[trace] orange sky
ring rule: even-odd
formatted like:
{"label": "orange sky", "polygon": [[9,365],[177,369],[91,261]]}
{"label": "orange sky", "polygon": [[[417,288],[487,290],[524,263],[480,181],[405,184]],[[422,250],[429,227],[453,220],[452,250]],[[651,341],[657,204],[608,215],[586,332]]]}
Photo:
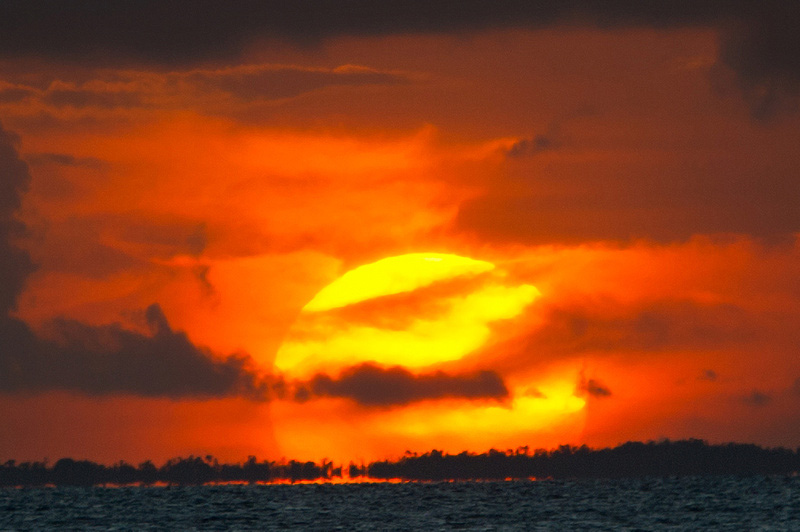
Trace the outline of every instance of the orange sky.
{"label": "orange sky", "polygon": [[[508,22],[500,1],[497,16],[445,25],[446,13],[426,12],[430,25],[377,24],[381,17],[296,26],[282,19],[229,34],[220,20],[218,50],[198,33],[196,52],[167,38],[162,45],[135,41],[119,47],[99,33],[64,34],[61,48],[55,40],[0,42],[0,179],[3,189],[0,271],[3,275],[0,370],[0,459],[80,458],[139,461],[209,453],[221,458],[373,459],[438,448],[453,452],[567,443],[606,446],[630,440],[691,437],[794,447],[800,444],[800,358],[797,354],[800,307],[800,150],[797,59],[749,46],[748,37],[777,21],[734,10],[707,17],[688,13],[658,22],[653,14],[585,13],[586,17]],[[421,261],[379,270],[376,277],[412,272],[415,280],[397,294],[383,289],[318,316],[303,308],[321,290],[355,267],[415,253],[456,255],[493,266],[448,269],[437,279],[420,281]],[[313,365],[274,367],[276,356],[295,340],[314,353]],[[31,35],[44,31],[46,19],[30,23]],[[382,284],[373,277],[355,291]]]}

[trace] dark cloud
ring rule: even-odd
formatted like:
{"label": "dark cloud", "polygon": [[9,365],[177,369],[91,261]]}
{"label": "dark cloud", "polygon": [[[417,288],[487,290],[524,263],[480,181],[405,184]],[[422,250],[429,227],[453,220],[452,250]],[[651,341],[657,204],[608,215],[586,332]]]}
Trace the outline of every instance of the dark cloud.
{"label": "dark cloud", "polygon": [[298,0],[293,2],[250,0],[238,0],[222,4],[211,2],[142,0],[131,4],[99,0],[65,3],[55,0],[6,0],[0,4],[0,57],[41,56],[62,60],[116,63],[120,61],[177,64],[237,58],[248,45],[259,40],[276,40],[303,45],[315,44],[327,38],[349,35],[362,36],[419,33],[457,33],[498,28],[543,28],[558,25],[579,25],[610,29],[630,27],[710,27],[721,33],[720,61],[734,69],[745,92],[756,95],[766,110],[778,94],[797,96],[800,71],[800,34],[796,30],[800,16],[800,3],[783,0],[710,0],[694,2],[571,0],[550,0],[535,2],[523,0],[446,0],[433,2],[422,0]]}
{"label": "dark cloud", "polygon": [[732,67],[755,116],[762,119],[769,119],[779,112],[788,109],[797,110],[797,97],[800,92],[800,34],[797,30],[800,19],[800,2],[769,2],[758,16],[742,20],[737,20],[725,34],[720,51],[721,62]]}
{"label": "dark cloud", "polygon": [[797,378],[793,383],[791,390],[794,395],[800,396],[800,378]]}
{"label": "dark cloud", "polygon": [[384,368],[368,363],[346,369],[336,378],[321,374],[316,375],[304,386],[298,388],[302,396],[296,399],[302,399],[317,396],[323,396],[349,398],[365,406],[384,406],[403,405],[418,401],[449,398],[470,399],[505,399],[508,395],[508,391],[501,377],[493,371],[482,371],[461,375],[452,375],[439,371],[432,373],[415,375],[406,369],[399,366]]}
{"label": "dark cloud", "polygon": [[772,397],[768,394],[765,393],[758,390],[753,390],[751,393],[742,398],[743,402],[751,406],[758,407],[762,407],[767,405],[772,401]]}
{"label": "dark cloud", "polygon": [[[206,248],[208,241],[207,229],[205,223],[190,219],[159,216],[147,213],[117,215],[105,214],[93,216],[71,217],[30,231],[46,243],[35,250],[34,258],[43,270],[73,273],[99,279],[124,271],[145,267],[151,268],[153,260],[167,260],[180,255],[200,256]],[[206,273],[198,270],[199,277],[206,278]]]}
{"label": "dark cloud", "polygon": [[625,166],[618,161],[575,167],[554,165],[545,172],[536,172],[523,183],[497,182],[483,195],[465,203],[458,213],[457,223],[460,228],[491,240],[531,244],[572,243],[602,240],[624,242],[641,239],[663,242],[685,241],[697,234],[747,234],[766,242],[781,242],[800,230],[800,211],[794,207],[794,199],[800,196],[800,182],[785,160],[789,153],[777,152],[772,158],[752,157],[747,160],[737,154],[737,147],[723,154],[683,155],[649,161],[631,161]]}
{"label": "dark cloud", "polygon": [[250,358],[244,355],[218,358],[208,351],[193,345],[184,333],[172,330],[159,306],[153,305],[146,310],[147,323],[151,330],[149,335],[124,329],[119,325],[92,326],[69,320],[56,320],[46,326],[46,340],[36,336],[21,321],[10,319],[0,321],[0,334],[3,340],[3,349],[0,353],[0,392],[37,391],[58,389],[76,391],[94,395],[125,394],[178,398],[185,397],[217,397],[241,395],[255,399],[266,399],[266,388],[252,370]]}
{"label": "dark cloud", "polygon": [[599,382],[593,379],[589,379],[586,384],[585,390],[590,396],[597,397],[606,397],[611,396],[611,390]]}
{"label": "dark cloud", "polygon": [[86,83],[80,84],[58,80],[54,81],[48,86],[43,88],[21,85],[13,85],[7,84],[0,88],[0,103],[15,103],[27,99],[57,108],[67,107],[79,109],[90,108],[110,109],[142,107],[150,104],[148,98],[150,91],[156,88],[145,84],[136,85],[135,80],[116,80],[116,85],[112,90],[106,79],[97,79]]}
{"label": "dark cloud", "polygon": [[586,380],[582,379],[578,387],[578,391],[587,394],[592,397],[599,398],[605,398],[609,397],[613,394],[610,389],[599,381],[595,379],[590,379]]}
{"label": "dark cloud", "polygon": [[0,104],[5,103],[15,103],[23,100],[36,94],[36,91],[29,87],[19,86],[11,86],[8,85],[0,87]]}
{"label": "dark cloud", "polygon": [[209,297],[216,295],[216,289],[209,279],[210,266],[201,264],[193,267],[192,272],[200,287],[204,296]]}
{"label": "dark cloud", "polygon": [[705,369],[698,378],[700,380],[704,380],[713,382],[717,380],[718,376],[717,372],[711,369]]}
{"label": "dark cloud", "polygon": [[[529,157],[547,151],[553,150],[559,148],[562,143],[562,137],[561,130],[563,119],[552,122],[544,133],[537,134],[531,138],[519,140],[515,143],[506,151],[506,155],[511,158]],[[566,119],[584,115],[590,112],[588,109],[582,109],[565,118]]]}
{"label": "dark cloud", "polygon": [[369,69],[364,67],[346,66],[333,69],[315,69],[281,65],[252,65],[220,70],[194,71],[171,76],[171,81],[187,83],[196,89],[205,92],[211,90],[222,91],[244,100],[271,100],[291,97],[325,87],[332,86],[388,85],[405,82],[406,78],[396,74]]}
{"label": "dark cloud", "polygon": [[[131,255],[112,246],[106,245],[92,238],[73,237],[63,240],[59,240],[56,232],[53,236],[51,244],[47,246],[46,252],[37,254],[37,263],[50,272],[63,272],[78,275],[84,278],[103,279],[115,274],[147,266],[147,262]],[[66,236],[63,232],[59,234]]]}
{"label": "dark cloud", "polygon": [[753,321],[752,316],[741,308],[728,304],[703,304],[687,300],[648,302],[641,306],[625,307],[610,301],[587,303],[581,306],[559,307],[550,309],[544,326],[530,338],[528,349],[534,351],[576,353],[592,351],[653,351],[675,349],[711,349],[750,342],[757,338],[758,326]]}
{"label": "dark cloud", "polygon": [[[217,69],[177,70],[165,73],[130,70],[101,70],[93,72],[94,78],[79,82],[57,79],[44,88],[0,83],[0,103],[12,103],[26,99],[55,108],[69,107],[79,109],[180,108],[192,103],[207,106],[217,103],[270,101],[289,98],[328,87],[342,86],[389,85],[409,82],[407,74],[381,71],[355,65],[345,65],[335,68],[309,68],[290,65],[256,64]],[[57,162],[54,157],[45,162]]]}
{"label": "dark cloud", "polygon": [[145,312],[145,322],[150,330],[148,334],[127,330],[119,325],[93,326],[70,320],[56,320],[46,324],[44,337],[36,335],[24,322],[9,316],[23,288],[26,277],[34,269],[29,256],[12,242],[26,228],[14,217],[30,179],[27,166],[17,155],[17,137],[0,128],[0,280],[0,369],[0,391],[6,392],[62,389],[94,394],[112,394],[117,393],[178,398],[183,397],[216,397],[240,395],[256,399],[266,399],[266,386],[254,370],[252,362],[246,355],[233,355],[223,359],[193,344],[184,333],[171,328],[159,306],[153,304]]}
{"label": "dark cloud", "polygon": [[0,389],[19,390],[67,389],[92,394],[128,394],[177,398],[184,397],[218,397],[240,395],[256,399],[266,399],[266,388],[254,373],[251,360],[245,355],[232,355],[226,358],[218,358],[208,351],[193,344],[183,332],[172,330],[159,305],[152,305],[145,311],[146,323],[150,330],[150,335],[124,329],[119,325],[92,326],[70,320],[57,320],[46,325],[46,339],[37,339],[31,349],[22,354],[8,353],[0,359],[0,363],[5,367],[0,378]]}
{"label": "dark cloud", "polygon": [[543,152],[554,150],[562,147],[565,140],[562,131],[563,126],[569,122],[577,118],[581,118],[595,114],[595,110],[588,106],[582,106],[562,116],[551,122],[543,133],[536,134],[530,138],[522,139],[513,144],[506,152],[506,156],[513,159],[533,156]]}
{"label": "dark cloud", "polygon": [[193,344],[184,332],[172,330],[158,304],[152,305],[145,312],[150,335],[128,330],[117,324],[93,326],[71,320],[56,320],[46,324],[44,338],[37,336],[21,321],[9,318],[0,319],[0,392],[68,390],[94,395],[125,394],[144,396],[178,398],[190,397],[203,398],[241,396],[256,400],[267,400],[268,386],[255,369],[252,360],[245,354],[221,357]]}
{"label": "dark cloud", "polygon": [[123,271],[141,267],[146,264],[145,260],[136,257],[111,245],[101,237],[101,233],[108,234],[113,225],[113,220],[106,220],[69,217],[59,222],[29,229],[36,238],[45,240],[45,245],[37,246],[33,253],[35,261],[45,271],[72,273],[91,278],[100,279]]}
{"label": "dark cloud", "polygon": [[57,165],[73,167],[83,167],[97,169],[103,169],[108,166],[108,162],[92,157],[77,157],[71,154],[55,153],[50,153],[45,152],[41,153],[30,153],[24,158],[29,165]]}
{"label": "dark cloud", "polygon": [[556,148],[558,144],[557,140],[551,136],[544,134],[539,134],[530,139],[522,139],[513,144],[507,151],[506,155],[512,158],[530,156]]}
{"label": "dark cloud", "polygon": [[300,385],[295,389],[293,399],[298,402],[305,402],[311,399],[312,395],[308,387],[304,385]]}
{"label": "dark cloud", "polygon": [[27,165],[19,157],[17,151],[18,137],[4,130],[0,124],[0,319],[16,307],[17,298],[23,289],[26,277],[35,269],[27,253],[15,246],[12,242],[24,233],[25,228],[15,215],[21,204],[21,196],[27,189],[31,180]]}
{"label": "dark cloud", "polygon": [[326,38],[344,35],[380,35],[410,33],[455,32],[496,28],[547,27],[555,24],[580,23],[608,27],[645,25],[663,27],[682,25],[708,25],[720,23],[728,18],[749,18],[771,8],[763,2],[727,1],[665,3],[654,1],[603,2],[598,0],[580,0],[527,2],[523,0],[468,0],[454,1],[388,0],[377,2],[366,0],[300,0],[290,3],[275,1],[241,0],[220,4],[179,0],[167,3],[143,0],[133,4],[111,5],[101,0],[90,0],[65,6],[57,2],[8,0],[2,4],[2,52],[14,54],[44,54],[61,58],[79,58],[87,54],[102,58],[104,53],[162,62],[186,61],[204,57],[230,56],[239,52],[244,45],[256,38],[271,38],[303,43],[314,43]]}
{"label": "dark cloud", "polygon": [[192,220],[151,217],[121,216],[114,218],[114,223],[118,224],[117,234],[121,241],[149,246],[155,254],[166,257],[184,253],[195,256],[200,255],[206,248],[208,241],[207,227],[205,223]]}
{"label": "dark cloud", "polygon": [[[656,358],[671,352],[707,352],[756,348],[783,335],[783,325],[768,324],[759,316],[734,305],[703,303],[687,300],[664,300],[625,303],[604,298],[548,306],[543,299],[537,309],[537,325],[526,334],[475,351],[467,358],[474,364],[487,364],[505,373],[525,372],[541,364],[550,364],[559,359],[573,359],[577,356],[608,356],[620,360],[641,360],[643,356]],[[696,378],[709,378],[711,373],[703,373]]]}
{"label": "dark cloud", "polygon": [[141,95],[135,92],[125,91],[112,92],[75,87],[76,88],[61,88],[49,90],[43,93],[42,100],[46,103],[58,107],[74,107],[78,108],[93,107],[108,109],[138,107],[145,103]]}

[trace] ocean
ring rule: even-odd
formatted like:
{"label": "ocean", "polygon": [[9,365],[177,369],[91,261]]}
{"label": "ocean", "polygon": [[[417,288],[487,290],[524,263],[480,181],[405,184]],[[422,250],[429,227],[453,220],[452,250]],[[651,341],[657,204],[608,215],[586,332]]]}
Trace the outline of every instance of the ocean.
{"label": "ocean", "polygon": [[698,477],[603,480],[474,482],[245,485],[95,488],[62,487],[54,488],[0,488],[0,530],[345,530],[349,531],[402,530],[596,530],[621,531],[661,530],[800,531],[800,477],[787,476]]}

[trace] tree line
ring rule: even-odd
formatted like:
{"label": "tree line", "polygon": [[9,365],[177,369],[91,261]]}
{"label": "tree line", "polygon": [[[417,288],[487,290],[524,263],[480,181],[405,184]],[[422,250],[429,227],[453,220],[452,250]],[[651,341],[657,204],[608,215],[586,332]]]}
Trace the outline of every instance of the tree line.
{"label": "tree line", "polygon": [[47,461],[21,462],[10,460],[0,466],[0,487],[139,485],[199,485],[217,483],[273,483],[278,482],[329,481],[336,479],[368,480],[445,481],[475,480],[612,478],[658,476],[793,474],[800,472],[800,449],[766,448],[751,444],[709,444],[701,439],[673,441],[628,442],[613,448],[596,449],[563,445],[552,450],[521,448],[513,450],[450,454],[435,450],[422,454],[408,452],[398,459],[358,464],[352,462],[346,467],[327,461],[259,461],[252,456],[242,463],[222,464],[212,456],[175,458],[158,467],[149,460],[136,466],[122,461],[109,466],[86,460],[63,458],[51,465]]}

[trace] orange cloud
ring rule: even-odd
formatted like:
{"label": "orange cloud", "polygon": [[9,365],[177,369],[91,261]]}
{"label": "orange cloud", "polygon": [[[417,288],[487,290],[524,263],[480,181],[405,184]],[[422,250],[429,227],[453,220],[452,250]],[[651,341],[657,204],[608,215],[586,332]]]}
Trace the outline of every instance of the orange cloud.
{"label": "orange cloud", "polygon": [[[0,269],[7,268],[2,301],[5,341],[16,331],[35,344],[49,328],[81,339],[49,373],[87,392],[105,388],[104,400],[44,391],[37,397],[2,397],[18,439],[0,444],[0,453],[47,452],[46,435],[63,432],[48,449],[80,450],[80,439],[58,416],[87,428],[86,452],[103,458],[169,458],[146,452],[221,452],[235,459],[261,451],[303,457],[377,458],[436,447],[451,451],[584,442],[599,445],[666,436],[797,444],[797,323],[800,309],[797,189],[798,120],[769,103],[792,101],[794,79],[780,50],[760,72],[746,49],[776,23],[760,14],[744,26],[745,47],[731,50],[733,31],[720,37],[717,18],[653,29],[657,14],[608,12],[615,22],[602,30],[585,25],[542,28],[528,20],[512,32],[505,16],[466,38],[441,30],[409,35],[404,18],[379,35],[321,30],[316,46],[297,49],[236,40],[216,43],[229,54],[211,57],[191,48],[167,65],[152,47],[141,61],[109,56],[104,66],[4,56],[0,112],[21,138],[5,134],[0,152],[0,179],[8,191],[0,208]],[[119,353],[109,345],[124,343],[129,354],[160,357],[165,339],[180,347],[196,373],[159,394],[173,399],[119,397],[148,385],[146,373],[122,386],[112,378],[76,385],[64,369],[70,360],[107,376],[115,366],[97,357]],[[249,378],[272,371],[276,357],[291,351],[308,365],[284,383],[318,381],[318,393],[301,405],[286,398],[267,407],[241,398],[199,400],[202,376],[232,370],[225,393],[258,388]],[[389,257],[430,252],[474,258],[462,275],[388,290],[380,276],[330,295],[352,269]],[[360,366],[367,362],[395,369],[403,404],[368,408],[353,398],[387,398],[358,384],[389,385]],[[508,396],[454,393],[502,383]],[[25,410],[42,415],[49,429],[28,428]],[[166,376],[181,380],[183,366],[165,358]],[[143,320],[141,310],[156,302],[162,312]],[[44,47],[38,52],[54,58],[62,51]],[[103,450],[108,440],[124,456]],[[218,434],[233,433],[229,448]]]}

